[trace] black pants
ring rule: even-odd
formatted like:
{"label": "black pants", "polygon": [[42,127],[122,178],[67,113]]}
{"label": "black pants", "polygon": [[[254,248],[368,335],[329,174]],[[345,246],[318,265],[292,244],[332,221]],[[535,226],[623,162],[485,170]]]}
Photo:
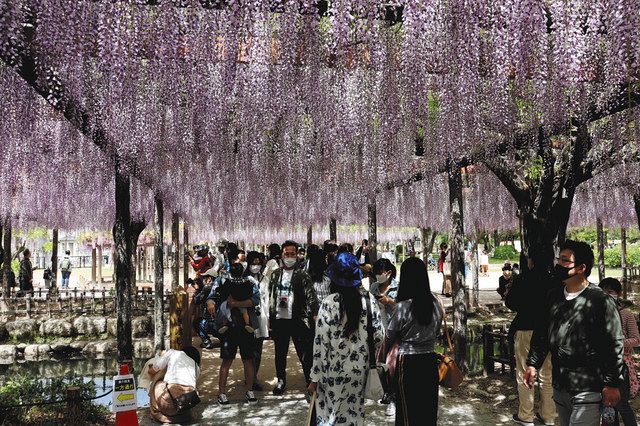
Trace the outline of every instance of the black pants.
{"label": "black pants", "polygon": [[432,353],[412,355],[398,355],[396,374],[396,411],[395,426],[401,426],[418,425],[433,426],[437,425],[438,397],[439,380],[438,375],[438,367],[440,360],[437,354]]}
{"label": "black pants", "polygon": [[254,382],[257,383],[258,379],[258,373],[261,362],[261,358],[263,347],[263,345],[265,338],[260,337],[262,338],[257,338],[256,341],[254,348],[255,349],[254,354]]}
{"label": "black pants", "polygon": [[298,357],[301,363],[306,381],[309,382],[310,372],[312,364],[313,336],[309,327],[300,319],[280,319],[273,322],[272,327],[272,331],[275,348],[275,356],[276,372],[278,380],[286,380],[286,368],[289,345],[290,340],[293,340],[294,346]]}

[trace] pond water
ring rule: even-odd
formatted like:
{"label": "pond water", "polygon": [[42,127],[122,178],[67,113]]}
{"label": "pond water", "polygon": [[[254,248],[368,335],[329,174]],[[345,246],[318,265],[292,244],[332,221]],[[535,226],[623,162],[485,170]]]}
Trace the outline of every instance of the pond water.
{"label": "pond water", "polygon": [[[113,376],[118,373],[118,364],[115,357],[101,359],[93,358],[64,358],[33,361],[18,361],[11,364],[0,365],[0,385],[3,385],[11,376],[22,375],[40,378],[45,381],[55,378],[76,378],[81,377],[85,383],[93,381],[96,387],[96,396],[102,395],[112,389],[113,383]],[[137,389],[137,403],[139,408],[149,407],[149,397],[146,389]],[[111,407],[113,394],[112,393],[94,401],[99,404],[107,407]],[[134,359],[133,364],[137,382],[137,372],[141,371],[146,359]]]}

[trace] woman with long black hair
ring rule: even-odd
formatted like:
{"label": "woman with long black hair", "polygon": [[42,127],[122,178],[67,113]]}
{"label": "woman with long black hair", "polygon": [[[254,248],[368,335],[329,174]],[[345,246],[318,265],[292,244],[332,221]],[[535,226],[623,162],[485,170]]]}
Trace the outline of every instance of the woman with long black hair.
{"label": "woman with long black hair", "polygon": [[383,332],[379,310],[372,295],[361,291],[361,272],[358,260],[350,252],[339,253],[336,260],[328,267],[327,274],[331,280],[330,288],[332,293],[323,300],[317,317],[310,385],[308,389],[311,394],[317,391],[317,424],[325,426],[339,424],[364,425],[364,391],[369,363],[369,354],[367,326],[368,310],[371,312],[374,346],[379,346],[383,338]]}
{"label": "woman with long black hair", "polygon": [[398,341],[398,354],[396,372],[396,425],[436,425],[438,406],[438,372],[439,358],[433,349],[441,326],[443,309],[441,302],[431,291],[426,266],[420,258],[409,258],[402,263],[396,308],[388,325],[385,344],[385,348],[390,348]]}
{"label": "woman with long black hair", "polygon": [[326,266],[325,255],[322,251],[309,249],[308,254],[308,269],[307,271],[311,278],[319,301],[322,302],[322,300],[330,294],[330,284],[331,280],[326,276]]}

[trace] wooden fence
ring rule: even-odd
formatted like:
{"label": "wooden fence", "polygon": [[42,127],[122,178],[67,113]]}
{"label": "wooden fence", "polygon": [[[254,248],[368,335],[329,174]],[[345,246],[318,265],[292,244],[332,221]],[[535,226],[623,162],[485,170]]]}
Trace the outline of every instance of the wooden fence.
{"label": "wooden fence", "polygon": [[[116,312],[116,289],[104,287],[95,287],[88,289],[58,289],[51,291],[40,288],[36,289],[32,292],[20,295],[14,290],[8,298],[3,299],[9,314],[29,317],[33,316],[46,315],[50,317],[75,314],[86,314],[107,316]],[[150,288],[137,288],[132,307],[132,315],[136,316],[153,315],[155,292]],[[165,311],[168,312],[172,295],[172,291],[165,291],[163,296]]]}
{"label": "wooden fence", "polygon": [[515,358],[513,346],[513,342],[510,342],[508,331],[504,328],[498,330],[494,330],[492,325],[483,325],[483,362],[486,373],[495,373],[495,363],[500,364],[501,373],[504,374],[508,366],[511,377],[515,377]]}

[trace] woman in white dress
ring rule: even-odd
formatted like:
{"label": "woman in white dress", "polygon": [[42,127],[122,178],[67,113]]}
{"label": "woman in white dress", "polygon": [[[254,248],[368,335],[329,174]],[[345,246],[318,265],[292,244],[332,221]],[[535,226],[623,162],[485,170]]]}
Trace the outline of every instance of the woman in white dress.
{"label": "woman in white dress", "polygon": [[352,254],[345,252],[339,254],[327,271],[331,281],[331,294],[324,299],[320,307],[316,324],[310,388],[309,393],[317,392],[317,425],[322,426],[339,424],[364,425],[364,391],[369,363],[369,350],[367,340],[367,305],[365,297],[370,299],[374,337],[376,351],[384,336],[378,305],[371,294],[361,290],[361,272],[358,260]]}

